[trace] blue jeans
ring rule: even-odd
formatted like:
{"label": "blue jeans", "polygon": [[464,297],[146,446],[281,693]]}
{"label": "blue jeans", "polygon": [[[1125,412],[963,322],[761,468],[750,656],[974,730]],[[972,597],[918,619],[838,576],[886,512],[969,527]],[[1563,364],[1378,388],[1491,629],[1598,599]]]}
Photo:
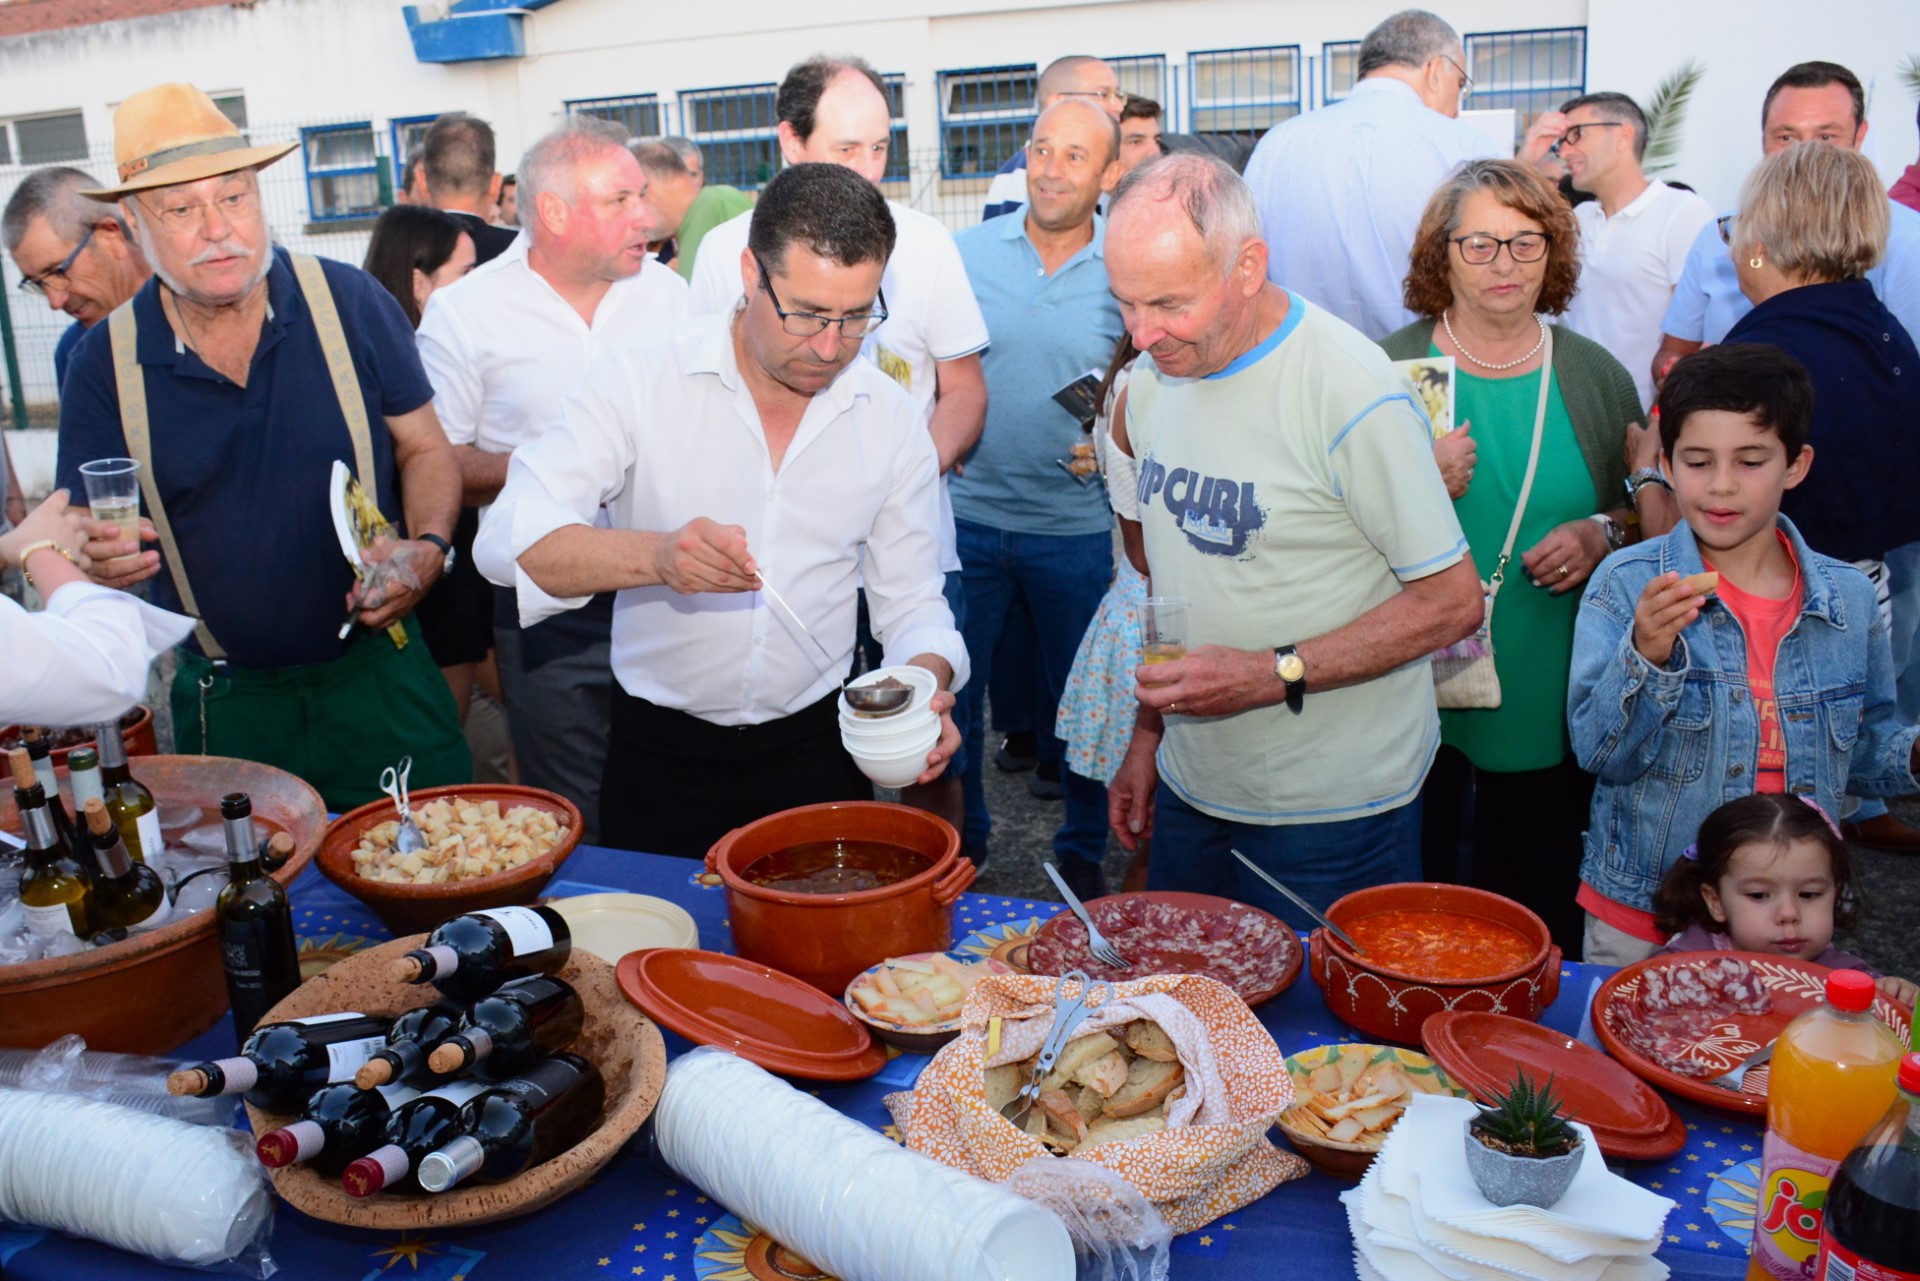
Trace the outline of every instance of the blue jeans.
{"label": "blue jeans", "polygon": [[1888,572],[1892,623],[1891,639],[1898,712],[1902,720],[1909,723],[1920,722],[1920,543],[1911,543],[1891,551],[1884,557]]}
{"label": "blue jeans", "polygon": [[1155,792],[1153,852],[1148,873],[1148,889],[1197,892],[1235,899],[1274,914],[1295,929],[1313,929],[1315,923],[1239,863],[1229,851],[1236,849],[1322,911],[1349,892],[1377,885],[1421,879],[1422,806],[1419,799],[1387,812],[1353,820],[1289,825],[1254,825],[1221,820],[1199,812],[1162,783]]}
{"label": "blue jeans", "polygon": [[[993,678],[993,658],[1012,603],[1023,599],[1032,618],[1038,642],[1036,667],[1047,705],[1056,706],[1078,647],[1113,576],[1111,534],[1056,536],[1019,534],[956,520],[966,608],[963,631],[973,669],[957,700],[966,756],[964,846],[985,851],[992,826],[984,798],[985,694]],[[1107,826],[1104,783],[1072,777],[1063,770],[1065,820],[1054,839],[1055,855],[1099,862],[1104,856]],[[1035,725],[1036,732],[1051,740],[1052,725]]]}

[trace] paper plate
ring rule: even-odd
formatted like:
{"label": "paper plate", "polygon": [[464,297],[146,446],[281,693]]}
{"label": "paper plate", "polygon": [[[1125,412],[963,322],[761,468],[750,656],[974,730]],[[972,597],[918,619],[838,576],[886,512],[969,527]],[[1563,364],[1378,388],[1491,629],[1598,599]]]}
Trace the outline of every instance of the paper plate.
{"label": "paper plate", "polygon": [[609,892],[548,899],[546,903],[568,921],[574,947],[585,949],[616,966],[627,953],[656,948],[697,949],[699,933],[694,919],[681,907],[658,897],[622,892]]}
{"label": "paper plate", "polygon": [[886,1064],[887,1053],[841,1003],[794,977],[736,956],[688,949],[655,949],[628,954],[617,965],[617,980],[629,999],[660,1023],[693,1042],[726,1049],[775,1073],[827,1082],[846,1082],[870,1078]]}

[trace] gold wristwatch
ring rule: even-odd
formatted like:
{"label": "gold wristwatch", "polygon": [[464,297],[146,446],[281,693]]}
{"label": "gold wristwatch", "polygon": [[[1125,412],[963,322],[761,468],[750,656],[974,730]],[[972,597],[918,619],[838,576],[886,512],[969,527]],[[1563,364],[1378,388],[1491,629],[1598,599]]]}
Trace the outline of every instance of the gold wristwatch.
{"label": "gold wristwatch", "polygon": [[1306,689],[1306,665],[1293,644],[1275,648],[1274,655],[1274,671],[1285,687],[1285,703],[1296,715],[1302,711]]}

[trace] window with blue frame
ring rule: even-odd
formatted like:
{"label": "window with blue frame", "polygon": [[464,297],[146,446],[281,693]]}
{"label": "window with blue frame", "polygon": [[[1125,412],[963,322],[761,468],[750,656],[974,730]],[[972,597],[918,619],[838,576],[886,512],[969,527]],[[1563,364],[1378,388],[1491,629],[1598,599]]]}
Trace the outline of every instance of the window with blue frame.
{"label": "window with blue frame", "polygon": [[1329,105],[1340,101],[1350,93],[1358,78],[1358,65],[1361,40],[1327,42],[1322,46],[1321,65],[1321,105]]}
{"label": "window with blue frame", "polygon": [[667,131],[661,127],[662,110],[656,94],[634,94],[630,95],[564,101],[568,115],[583,114],[614,122],[627,129],[630,136],[637,138],[659,137]]}
{"label": "window with blue frame", "polygon": [[1543,112],[1556,109],[1561,102],[1585,92],[1586,28],[1585,27],[1470,33],[1465,36],[1468,70],[1474,81],[1470,95],[1463,105],[1470,109],[1514,108],[1516,142],[1523,138],[1528,127]]}
{"label": "window with blue frame", "polygon": [[1246,140],[1256,139],[1272,126],[1298,114],[1302,107],[1301,51],[1298,45],[1204,51],[1189,55],[1189,130],[1196,134],[1234,135]]}
{"label": "window with blue frame", "polygon": [[1119,87],[1126,95],[1152,100],[1162,107],[1163,128],[1171,128],[1165,123],[1171,110],[1165,55],[1109,56],[1103,59],[1115,72]]}
{"label": "window with blue frame", "polygon": [[381,210],[379,172],[374,132],[370,121],[347,124],[301,128],[301,148],[306,179],[310,220],[317,223],[376,216]]}
{"label": "window with blue frame", "polygon": [[423,150],[426,135],[440,115],[435,114],[394,119],[390,121],[391,151],[392,162],[397,169],[403,169],[407,160]]}
{"label": "window with blue frame", "polygon": [[941,171],[943,178],[990,177],[1028,141],[1035,116],[1034,104],[1038,81],[1037,65],[1027,64],[939,72],[941,128]]}
{"label": "window with blue frame", "polygon": [[905,118],[905,77],[900,72],[881,76],[889,105],[890,124],[888,165],[883,177],[883,182],[906,182],[910,177],[908,146],[908,131]]}
{"label": "window with blue frame", "polygon": [[706,182],[751,189],[764,185],[779,168],[776,102],[777,85],[771,84],[684,91],[679,95],[683,133],[702,147]]}

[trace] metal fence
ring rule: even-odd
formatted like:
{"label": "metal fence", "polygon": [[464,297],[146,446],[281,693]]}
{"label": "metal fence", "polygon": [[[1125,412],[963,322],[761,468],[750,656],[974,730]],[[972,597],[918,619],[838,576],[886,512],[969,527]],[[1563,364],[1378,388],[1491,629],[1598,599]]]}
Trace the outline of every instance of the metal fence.
{"label": "metal fence", "polygon": [[[931,85],[909,84],[901,74],[884,75],[893,114],[892,150],[885,180],[887,194],[960,230],[979,222],[991,176],[1024,144],[1032,122],[1037,65],[1025,63],[940,71]],[[363,260],[373,219],[392,203],[396,176],[433,117],[344,119],[262,123],[247,120],[243,98],[220,103],[256,144],[294,143],[294,152],[260,174],[264,206],[277,242],[288,247],[356,263]],[[1211,135],[1250,144],[1275,123],[1342,99],[1355,81],[1358,41],[1329,42],[1311,53],[1296,45],[1199,51],[1179,61],[1160,54],[1132,53],[1108,58],[1125,91],[1160,101],[1167,131]],[[638,136],[685,134],[702,145],[708,181],[754,190],[769,180],[779,164],[773,82],[565,101],[564,110],[612,119]],[[1534,115],[1585,89],[1585,28],[1469,33],[1467,57],[1475,83],[1469,107],[1515,107],[1517,128],[1522,134]],[[0,273],[11,318],[24,401],[35,421],[52,422],[56,398],[51,352],[70,321],[21,291],[10,259]],[[938,135],[924,138],[906,122],[909,95],[933,92]],[[66,161],[104,178],[113,172],[110,140]],[[0,205],[30,170],[0,156]]]}

